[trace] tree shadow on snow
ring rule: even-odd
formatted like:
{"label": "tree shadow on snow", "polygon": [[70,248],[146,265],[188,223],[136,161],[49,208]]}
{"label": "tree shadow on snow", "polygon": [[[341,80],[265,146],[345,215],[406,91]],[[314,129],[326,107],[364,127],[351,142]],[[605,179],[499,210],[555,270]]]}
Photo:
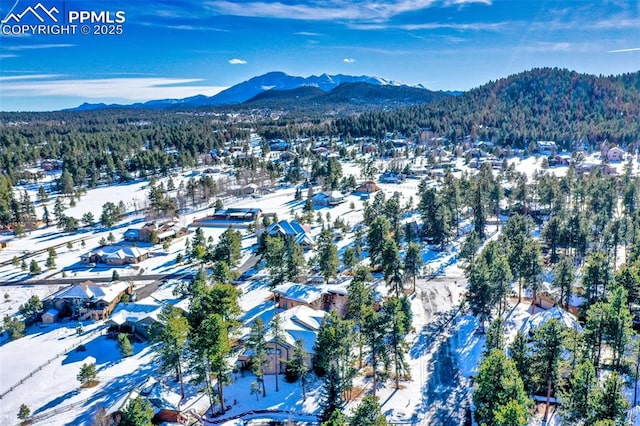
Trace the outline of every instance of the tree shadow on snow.
{"label": "tree shadow on snow", "polygon": [[[150,375],[154,374],[155,366],[153,362],[141,366],[130,374],[117,377],[109,381],[98,391],[91,395],[83,405],[86,408],[78,416],[65,424],[73,426],[84,424],[88,425],[92,423],[92,418],[95,407],[100,406],[111,408],[135,387],[141,385]],[[99,373],[98,380],[101,380]]]}
{"label": "tree shadow on snow", "polygon": [[446,426],[454,426],[465,424],[467,410],[469,405],[467,389],[467,384],[458,369],[458,362],[452,348],[453,338],[451,337],[441,342],[426,367],[425,373],[429,377],[422,389],[422,400],[415,411],[423,421],[427,420],[429,424],[436,424]]}
{"label": "tree shadow on snow", "polygon": [[47,410],[54,408],[68,399],[80,393],[80,389],[76,389],[67,393],[52,400],[35,410],[32,414],[35,415],[39,414]]}

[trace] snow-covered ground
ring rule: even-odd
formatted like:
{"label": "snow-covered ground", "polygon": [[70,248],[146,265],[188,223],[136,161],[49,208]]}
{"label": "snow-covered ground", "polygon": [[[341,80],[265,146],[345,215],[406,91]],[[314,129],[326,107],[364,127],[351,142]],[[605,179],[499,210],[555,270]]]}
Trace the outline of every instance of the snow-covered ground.
{"label": "snow-covered ground", "polygon": [[[93,332],[101,328],[102,324],[86,324],[83,336],[75,336],[75,324],[64,323],[46,327],[30,327],[27,337],[0,345],[0,392],[4,392],[50,359],[56,358],[0,400],[0,424],[14,424],[19,405],[25,402],[36,416],[48,414],[39,424],[89,424],[91,415],[100,406],[110,406],[149,375],[157,373],[152,358],[152,348],[147,344],[136,343],[134,357],[121,360],[113,341]],[[456,245],[450,245],[444,252],[424,249],[425,270],[438,273],[434,280],[418,280],[418,292],[412,299],[414,333],[409,336],[410,349],[407,357],[411,379],[401,381],[401,389],[395,390],[392,381],[378,391],[383,411],[389,419],[398,422],[416,420],[429,424],[458,424],[470,394],[470,379],[475,373],[484,345],[484,336],[477,332],[479,325],[473,317],[457,311],[466,286],[464,275],[457,262]],[[129,216],[125,221],[107,229],[99,226],[74,234],[59,233],[54,227],[39,229],[22,238],[3,237],[10,245],[0,252],[0,262],[60,244],[57,249],[56,268],[44,271],[39,277],[62,278],[62,274],[77,278],[110,277],[114,267],[90,267],[79,262],[80,255],[94,248],[111,232],[119,241],[128,227],[141,227],[146,219],[141,216]],[[226,403],[232,406],[229,416],[256,409],[276,409],[308,416],[318,412],[319,382],[311,383],[307,397],[304,401],[298,384],[288,384],[280,377],[280,392],[274,392],[273,376],[267,377],[267,398],[250,395],[251,373],[244,376],[236,375],[225,391]],[[149,181],[140,181],[125,185],[90,190],[65,212],[78,218],[88,211],[99,217],[104,202],[124,203],[130,211],[145,205]],[[277,312],[268,289],[265,271],[259,271],[254,280],[241,284],[243,320],[246,324],[259,317],[267,322]],[[260,197],[228,200],[226,207],[257,207],[268,213],[276,213],[279,219],[287,219],[301,212],[304,202],[294,201],[294,188],[284,188]],[[153,256],[139,265],[116,268],[120,276],[173,272],[189,266],[175,264],[175,256],[184,249],[185,237],[174,241],[167,251],[158,246],[152,248]],[[58,285],[33,286],[23,281],[22,285],[5,287],[0,296],[0,315],[15,314],[19,305],[36,293],[41,299],[58,290]],[[335,207],[317,208],[324,218],[329,215],[332,221],[340,216],[349,226],[362,221],[362,200],[358,196],[348,195],[345,202]],[[407,180],[400,184],[378,184],[389,198],[396,192],[404,205],[411,196],[417,205],[418,180]],[[82,363],[96,359],[99,384],[96,388],[80,389],[76,377]],[[509,335],[513,335],[530,316],[526,302],[513,307],[507,320]],[[0,266],[0,281],[29,279],[28,274],[15,265]],[[524,160],[512,159],[517,169],[532,177],[541,160],[531,157]],[[213,209],[204,208],[182,215],[179,223],[187,227],[194,219],[211,213]],[[245,232],[243,243],[243,262],[249,257],[256,239]],[[359,167],[353,163],[343,163],[343,175],[352,174],[361,179]],[[205,235],[216,241],[225,228],[203,228]],[[153,296],[160,300],[166,299],[170,289],[163,285]],[[86,352],[65,351],[80,343],[85,338]],[[340,251],[353,242],[350,235],[338,243]],[[372,384],[366,379],[359,379],[357,386],[368,390]],[[46,252],[34,257],[44,270]],[[567,167],[548,168],[550,173],[563,174]],[[176,183],[195,175],[189,171],[175,179]],[[36,199],[37,186],[29,186],[32,200]],[[314,223],[312,235],[319,233],[320,227]],[[67,241],[74,241],[71,249],[66,246]],[[53,196],[47,204],[52,211]],[[460,169],[474,172],[463,166],[460,159]]]}

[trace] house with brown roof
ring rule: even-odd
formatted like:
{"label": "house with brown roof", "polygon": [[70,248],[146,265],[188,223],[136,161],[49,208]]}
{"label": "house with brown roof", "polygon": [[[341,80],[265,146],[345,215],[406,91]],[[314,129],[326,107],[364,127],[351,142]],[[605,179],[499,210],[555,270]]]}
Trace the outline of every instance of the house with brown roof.
{"label": "house with brown roof", "polygon": [[366,181],[359,185],[354,191],[354,192],[359,193],[371,193],[379,191],[380,189],[377,184],[373,181],[369,180],[371,181]]}
{"label": "house with brown roof", "polygon": [[606,158],[611,162],[619,162],[623,160],[625,155],[625,151],[620,148],[616,146],[612,146],[614,147],[609,148],[606,154]]}

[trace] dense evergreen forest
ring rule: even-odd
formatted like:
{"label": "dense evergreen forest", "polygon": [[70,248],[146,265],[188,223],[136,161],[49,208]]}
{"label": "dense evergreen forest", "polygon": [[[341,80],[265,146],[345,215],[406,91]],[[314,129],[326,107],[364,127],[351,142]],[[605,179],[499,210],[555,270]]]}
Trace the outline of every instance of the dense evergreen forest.
{"label": "dense evergreen forest", "polygon": [[428,129],[455,142],[468,135],[473,139],[477,138],[516,148],[526,148],[529,142],[537,140],[553,140],[564,148],[570,148],[578,142],[589,144],[604,140],[624,145],[637,142],[640,123],[637,119],[640,115],[640,72],[610,77],[598,77],[555,68],[542,68],[521,73],[487,84],[458,96],[444,99],[440,102],[393,111],[372,111],[356,117],[343,117],[335,121],[339,133],[355,136],[382,136],[388,131],[397,131],[408,135],[417,133],[422,129]]}
{"label": "dense evergreen forest", "polygon": [[103,110],[103,111],[35,113],[3,113],[0,119],[0,169],[15,181],[20,175],[24,167],[38,164],[43,159],[55,159],[64,161],[64,169],[71,173],[75,184],[86,184],[93,186],[102,180],[127,180],[133,172],[149,175],[166,172],[171,168],[195,165],[199,155],[224,146],[225,142],[232,138],[247,138],[248,132],[232,127],[226,128],[214,115],[201,115],[132,110]]}

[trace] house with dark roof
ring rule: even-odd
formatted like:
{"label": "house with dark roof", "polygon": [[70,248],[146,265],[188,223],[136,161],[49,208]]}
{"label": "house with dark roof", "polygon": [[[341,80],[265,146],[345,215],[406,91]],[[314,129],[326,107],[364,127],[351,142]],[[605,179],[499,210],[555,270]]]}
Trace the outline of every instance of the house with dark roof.
{"label": "house with dark roof", "polygon": [[295,220],[282,220],[278,222],[270,224],[263,232],[271,236],[280,236],[284,238],[290,238],[306,249],[311,249],[314,245],[314,241],[310,233],[310,229],[308,225],[304,225]]}
{"label": "house with dark roof", "polygon": [[312,197],[312,201],[314,205],[323,206],[334,206],[343,203],[345,200],[345,196],[339,191],[329,191],[325,192],[321,192],[316,194]]}
{"label": "house with dark roof", "polygon": [[226,209],[220,209],[215,211],[212,219],[222,221],[229,221],[252,222],[261,217],[262,213],[261,209],[257,208],[228,208]]}
{"label": "house with dark roof", "polygon": [[[298,306],[281,313],[283,335],[281,340],[276,340],[272,334],[271,330],[267,330],[267,350],[265,370],[265,374],[276,374],[276,368],[279,368],[279,373],[284,373],[286,369],[286,363],[292,356],[296,341],[301,339],[306,356],[305,359],[308,368],[312,368],[312,359],[314,352],[314,347],[319,328],[326,313],[324,311],[313,309],[307,306]],[[244,368],[248,368],[252,354],[250,350],[247,350],[238,357],[239,364]]]}
{"label": "house with dark roof", "polygon": [[130,242],[152,242],[155,238],[159,243],[171,238],[177,238],[188,234],[187,228],[180,226],[176,223],[171,221],[162,223],[152,222],[148,222],[141,229],[129,228],[123,235],[123,240]]}
{"label": "house with dark roof", "polygon": [[380,182],[385,183],[399,183],[403,182],[405,179],[405,175],[399,172],[387,171],[380,176]]}

